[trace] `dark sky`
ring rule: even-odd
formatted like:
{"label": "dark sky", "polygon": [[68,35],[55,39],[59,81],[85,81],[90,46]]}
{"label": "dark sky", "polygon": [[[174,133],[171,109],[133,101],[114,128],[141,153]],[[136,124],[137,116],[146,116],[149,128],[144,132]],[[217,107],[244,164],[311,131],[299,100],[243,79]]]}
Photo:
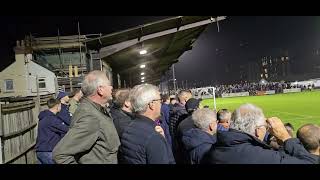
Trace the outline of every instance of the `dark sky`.
{"label": "dark sky", "polygon": [[[195,43],[193,50],[186,53],[180,58],[180,62],[176,66],[176,73],[178,81],[185,80],[191,81],[198,80],[220,82],[226,82],[231,78],[237,77],[237,72],[225,74],[225,68],[229,63],[236,67],[241,64],[251,61],[259,61],[262,56],[279,55],[280,50],[288,50],[290,56],[294,62],[292,69],[295,73],[303,73],[308,70],[307,65],[315,61],[320,60],[318,56],[314,56],[314,50],[320,48],[320,18],[308,16],[291,17],[255,16],[246,17],[244,16],[228,16],[227,20],[220,22],[220,32],[217,32],[217,28],[216,24],[211,24]],[[1,16],[0,21],[5,28],[0,29],[1,36],[0,47],[1,67],[10,63],[9,55],[13,53],[12,47],[14,46],[17,39],[21,39],[27,34],[31,33],[36,36],[56,36],[58,27],[61,35],[69,35],[77,33],[77,21],[80,20],[81,32],[83,34],[101,33],[106,34],[157,20],[163,19],[170,16],[64,16]]]}
{"label": "dark sky", "polygon": [[[292,63],[291,69],[293,74],[302,73],[306,73],[312,70],[314,62],[320,62],[319,56],[314,56],[314,50],[320,48],[320,17],[295,17],[275,17],[269,16],[265,17],[261,16],[255,17],[231,17],[220,23],[220,32],[217,32],[217,28],[216,24],[210,25],[197,41],[192,51],[184,54],[181,59],[180,63],[176,66],[177,80],[199,81],[200,80],[208,82],[230,82],[229,79],[237,79],[239,75],[237,68],[240,64],[252,61],[259,61],[262,56],[280,56],[282,50],[287,50]],[[225,68],[227,64],[231,64],[235,67],[234,72],[225,73]]]}

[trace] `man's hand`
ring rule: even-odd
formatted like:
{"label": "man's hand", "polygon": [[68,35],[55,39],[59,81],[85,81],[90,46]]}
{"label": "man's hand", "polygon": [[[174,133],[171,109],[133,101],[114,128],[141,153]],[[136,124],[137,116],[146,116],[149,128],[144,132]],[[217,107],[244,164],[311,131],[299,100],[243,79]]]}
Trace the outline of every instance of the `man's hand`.
{"label": "man's hand", "polygon": [[164,137],[165,137],[164,131],[161,126],[156,126],[155,129],[155,131],[159,133]]}
{"label": "man's hand", "polygon": [[282,141],[283,142],[290,138],[291,138],[284,125],[280,119],[276,117],[272,117],[267,119],[267,123],[269,127],[269,132],[277,138],[277,139]]}

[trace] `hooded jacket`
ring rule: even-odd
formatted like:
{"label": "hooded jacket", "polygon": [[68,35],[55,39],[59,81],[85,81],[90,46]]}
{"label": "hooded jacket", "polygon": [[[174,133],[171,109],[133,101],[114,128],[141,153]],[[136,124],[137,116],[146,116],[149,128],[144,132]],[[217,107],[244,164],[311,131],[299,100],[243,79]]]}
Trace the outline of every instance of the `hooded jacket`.
{"label": "hooded jacket", "polygon": [[36,142],[36,151],[39,152],[52,152],[57,143],[62,139],[67,132],[68,131],[68,127],[53,113],[49,110],[41,111],[38,117],[39,118],[38,129],[38,134]]}
{"label": "hooded jacket", "polygon": [[200,164],[204,156],[211,148],[216,142],[216,136],[203,131],[197,128],[193,128],[187,131],[183,132],[182,133],[182,142],[183,148],[187,156],[185,158],[187,159],[187,163],[190,164]]}
{"label": "hooded jacket", "polygon": [[283,151],[272,150],[271,147],[253,136],[233,129],[229,129],[229,131],[218,131],[217,136],[217,143],[211,149],[207,159],[209,163],[218,164],[284,164],[314,164],[318,163],[318,159],[316,159],[308,152],[307,152],[303,146],[297,138],[290,138],[284,142]]}

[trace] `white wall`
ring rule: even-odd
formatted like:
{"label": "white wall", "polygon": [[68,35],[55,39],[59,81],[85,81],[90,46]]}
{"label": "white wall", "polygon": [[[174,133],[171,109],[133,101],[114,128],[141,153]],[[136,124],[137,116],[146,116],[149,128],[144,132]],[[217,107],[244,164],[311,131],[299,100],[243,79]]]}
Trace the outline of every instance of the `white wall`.
{"label": "white wall", "polygon": [[[16,61],[9,66],[7,68],[0,72],[0,78],[1,90],[0,97],[20,96],[25,96],[26,92],[28,91],[26,87],[27,85],[27,74],[25,70],[24,59],[24,54],[18,54],[16,56],[15,55]],[[13,79],[13,85],[14,91],[10,92],[5,92],[5,79]]]}
{"label": "white wall", "polygon": [[55,86],[55,77],[56,77],[54,73],[43,67],[32,61],[29,62],[27,66],[27,72],[30,73],[28,78],[28,82],[27,83],[28,89],[30,89],[29,94],[30,95],[32,96],[37,93],[37,87],[36,80],[36,76],[38,76],[38,79],[45,79],[46,87],[47,88],[41,88],[39,89],[40,95],[48,94],[57,92],[56,91]]}
{"label": "white wall", "polygon": [[[15,97],[19,96],[23,97],[30,96],[37,96],[36,85],[36,75],[40,78],[42,77],[46,79],[46,88],[40,89],[40,95],[48,94],[51,93],[55,93],[55,74],[47,69],[33,62],[34,61],[27,60],[27,57],[23,54],[15,54],[16,61],[9,66],[7,68],[0,72],[0,89],[1,87],[0,97]],[[10,92],[5,92],[5,79],[13,79],[13,85],[14,91]]]}

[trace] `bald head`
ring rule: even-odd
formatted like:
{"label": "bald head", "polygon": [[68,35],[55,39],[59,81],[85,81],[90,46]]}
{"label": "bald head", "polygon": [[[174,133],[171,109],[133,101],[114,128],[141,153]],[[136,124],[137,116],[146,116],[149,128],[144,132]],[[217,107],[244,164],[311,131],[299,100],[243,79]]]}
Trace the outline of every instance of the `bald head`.
{"label": "bald head", "polygon": [[178,94],[177,96],[179,100],[180,103],[185,104],[191,97],[192,99],[192,94],[190,90],[181,90]]}
{"label": "bald head", "polygon": [[297,136],[305,148],[305,149],[309,151],[310,153],[319,155],[320,141],[320,127],[316,125],[312,124],[307,124],[303,126],[299,128],[299,129],[297,132]]}

